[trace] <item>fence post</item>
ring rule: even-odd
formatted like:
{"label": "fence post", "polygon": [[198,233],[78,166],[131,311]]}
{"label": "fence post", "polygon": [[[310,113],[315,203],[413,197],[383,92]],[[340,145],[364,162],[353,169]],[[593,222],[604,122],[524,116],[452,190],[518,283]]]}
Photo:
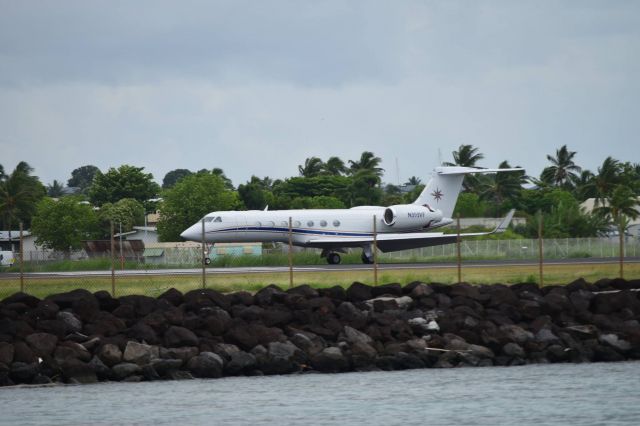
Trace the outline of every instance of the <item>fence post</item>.
{"label": "fence post", "polygon": [[119,248],[120,258],[121,270],[124,270],[124,258],[123,253],[122,234],[122,224],[123,223],[119,222]]}
{"label": "fence post", "polygon": [[619,224],[619,246],[620,244],[619,251],[619,272],[620,278],[624,278],[623,262],[624,264],[624,226],[623,217],[620,213]]}
{"label": "fence post", "polygon": [[539,211],[538,224],[538,235],[539,257],[539,271],[540,287],[544,286],[543,269],[543,243],[542,236],[543,228],[542,213],[543,212]]}
{"label": "fence post", "polygon": [[20,292],[24,292],[25,288],[24,287],[24,268],[23,246],[24,248],[23,241],[23,224],[24,223],[20,222],[19,227],[19,233],[20,247],[19,258],[20,268],[19,266],[20,272]]}
{"label": "fence post", "polygon": [[292,217],[289,217],[288,224],[288,251],[289,273],[289,288],[293,288],[293,270],[292,247]]}
{"label": "fence post", "polygon": [[374,285],[377,286],[378,284],[377,251],[377,219],[375,214],[373,217],[373,235],[374,239],[373,250],[374,272]]}
{"label": "fence post", "polygon": [[115,250],[114,229],[114,225],[113,221],[110,221],[110,229],[111,263],[111,281],[112,297],[116,298],[115,297]]}
{"label": "fence post", "polygon": [[202,289],[206,288],[206,258],[208,255],[208,253],[206,253],[205,242],[205,224],[204,217],[201,222],[202,228],[201,238],[202,238],[201,248],[202,256],[201,260],[202,268]]}
{"label": "fence post", "polygon": [[460,244],[461,246],[460,227],[460,215],[458,212],[457,217],[457,236],[456,240],[457,256],[457,271],[458,283],[462,282],[461,277],[461,249]]}

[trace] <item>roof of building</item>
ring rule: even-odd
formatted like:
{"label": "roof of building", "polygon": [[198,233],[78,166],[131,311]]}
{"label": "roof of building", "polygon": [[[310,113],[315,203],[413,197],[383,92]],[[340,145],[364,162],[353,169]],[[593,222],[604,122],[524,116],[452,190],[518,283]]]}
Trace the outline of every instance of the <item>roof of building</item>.
{"label": "roof of building", "polygon": [[[15,230],[7,231],[9,230],[5,231],[0,231],[0,241],[9,241],[9,231],[11,234],[11,240],[15,241],[20,239],[20,232],[19,230]],[[31,235],[30,231],[23,231],[23,237],[27,237]]]}

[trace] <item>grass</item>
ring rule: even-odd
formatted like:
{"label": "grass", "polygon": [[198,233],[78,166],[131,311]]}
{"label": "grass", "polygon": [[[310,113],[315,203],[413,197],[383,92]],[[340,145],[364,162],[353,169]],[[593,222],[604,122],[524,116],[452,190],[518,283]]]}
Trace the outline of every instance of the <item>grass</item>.
{"label": "grass", "polygon": [[[116,277],[116,296],[139,294],[157,296],[169,288],[173,287],[183,292],[202,287],[202,275],[192,275],[157,275],[141,277]],[[273,283],[285,288],[289,285],[289,272],[267,273],[257,272],[240,274],[222,273],[209,273],[206,277],[207,287],[226,292],[244,290],[253,292]],[[539,282],[538,266],[522,266],[503,265],[482,267],[462,267],[462,280],[473,284],[498,283]],[[111,277],[84,276],[69,278],[28,278],[25,282],[25,291],[39,297],[81,288],[94,292],[100,290],[111,291]],[[566,284],[581,277],[592,283],[601,278],[618,276],[618,264],[605,264],[557,265],[546,265],[544,271],[544,284]],[[373,270],[333,271],[329,270],[294,272],[294,285],[307,284],[317,288],[338,285],[347,286],[356,281],[373,284]],[[380,270],[378,284],[395,282],[405,284],[414,281],[452,283],[457,282],[457,271],[455,267],[390,270]],[[18,278],[0,278],[0,299],[19,291],[20,285]],[[635,263],[625,265],[625,279],[640,278],[640,264]]]}

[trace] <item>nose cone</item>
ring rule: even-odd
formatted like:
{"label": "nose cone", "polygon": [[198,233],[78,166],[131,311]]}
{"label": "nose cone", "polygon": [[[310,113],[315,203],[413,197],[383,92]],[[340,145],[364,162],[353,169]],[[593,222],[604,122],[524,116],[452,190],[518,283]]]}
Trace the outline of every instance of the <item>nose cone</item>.
{"label": "nose cone", "polygon": [[182,232],[180,235],[183,239],[193,241],[198,241],[201,237],[195,228],[195,225],[194,225]]}

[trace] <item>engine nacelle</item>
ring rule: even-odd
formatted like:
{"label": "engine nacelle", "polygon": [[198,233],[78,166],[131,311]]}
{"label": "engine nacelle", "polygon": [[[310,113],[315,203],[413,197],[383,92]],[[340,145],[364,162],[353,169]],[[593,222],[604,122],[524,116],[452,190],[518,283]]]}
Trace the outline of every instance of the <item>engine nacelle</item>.
{"label": "engine nacelle", "polygon": [[384,213],[383,222],[388,226],[392,226],[396,229],[401,230],[406,230],[421,229],[429,227],[432,223],[436,223],[442,221],[442,214],[440,210],[433,211],[427,207],[418,205],[410,205],[395,205],[386,208]]}

